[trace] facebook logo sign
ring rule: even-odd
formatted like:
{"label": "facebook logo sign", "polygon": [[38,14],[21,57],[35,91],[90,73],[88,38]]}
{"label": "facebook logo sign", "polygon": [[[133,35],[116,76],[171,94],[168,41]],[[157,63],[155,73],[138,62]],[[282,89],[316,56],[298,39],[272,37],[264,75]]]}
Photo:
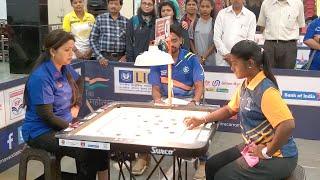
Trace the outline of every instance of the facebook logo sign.
{"label": "facebook logo sign", "polygon": [[0,136],[1,152],[5,153],[3,154],[10,152],[10,151],[15,149],[17,145],[17,132],[15,131],[9,131],[11,130],[0,133]]}
{"label": "facebook logo sign", "polygon": [[11,150],[12,149],[13,137],[13,133],[11,132],[8,136],[7,142],[8,146],[8,149]]}
{"label": "facebook logo sign", "polygon": [[24,143],[21,134],[21,130],[22,120],[21,122],[15,123],[8,126],[4,128],[0,129],[0,159],[1,159],[7,155],[17,150],[17,148],[21,148]]}

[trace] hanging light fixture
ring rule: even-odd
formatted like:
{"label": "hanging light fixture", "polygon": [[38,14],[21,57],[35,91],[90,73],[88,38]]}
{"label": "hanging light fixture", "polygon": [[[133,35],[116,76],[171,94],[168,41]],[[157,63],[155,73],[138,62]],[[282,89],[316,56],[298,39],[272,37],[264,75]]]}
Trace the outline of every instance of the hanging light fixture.
{"label": "hanging light fixture", "polygon": [[172,103],[172,90],[173,86],[172,77],[172,64],[175,62],[170,54],[163,51],[159,50],[158,46],[149,46],[149,50],[142,53],[143,54],[138,55],[135,61],[134,65],[137,66],[153,66],[168,65],[168,103],[171,107]]}

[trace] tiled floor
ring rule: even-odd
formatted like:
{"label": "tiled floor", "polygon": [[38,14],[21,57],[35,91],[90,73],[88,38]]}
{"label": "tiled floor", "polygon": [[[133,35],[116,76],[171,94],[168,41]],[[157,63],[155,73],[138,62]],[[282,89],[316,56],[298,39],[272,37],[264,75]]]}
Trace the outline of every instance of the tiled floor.
{"label": "tiled floor", "polygon": [[[308,180],[320,180],[320,141],[307,140],[301,139],[295,139],[298,145],[299,151],[299,164],[305,168]],[[217,132],[214,137],[213,143],[210,148],[210,153],[215,154],[219,152],[236,144],[241,142],[240,136],[239,134],[222,132]],[[33,179],[39,176],[43,172],[43,168],[40,162],[33,161],[29,163],[28,179]],[[18,170],[19,166],[17,165],[0,174],[0,179],[7,180],[14,180],[18,179]],[[70,158],[64,158],[62,164],[62,170],[70,172],[75,172],[74,160]],[[167,157],[162,165],[164,170],[167,171],[171,165],[171,159]],[[195,171],[192,165],[189,162],[188,169],[188,176],[190,180],[193,175]],[[118,171],[112,166],[111,173],[111,179],[117,179],[118,175]],[[159,175],[158,169],[155,174],[151,179],[163,179]],[[144,176],[137,177],[137,180],[141,180],[146,178],[148,176],[144,175]],[[151,171],[151,168],[147,168],[146,174]]]}

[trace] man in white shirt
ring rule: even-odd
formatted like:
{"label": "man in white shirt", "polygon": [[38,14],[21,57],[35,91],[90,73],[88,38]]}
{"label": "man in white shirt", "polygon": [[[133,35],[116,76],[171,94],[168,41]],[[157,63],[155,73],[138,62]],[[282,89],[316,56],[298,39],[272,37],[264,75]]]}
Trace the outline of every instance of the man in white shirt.
{"label": "man in white shirt", "polygon": [[297,52],[297,46],[296,42],[299,38],[299,28],[305,27],[304,8],[303,4],[301,0],[264,0],[262,4],[260,13],[258,21],[258,26],[261,26],[265,37],[264,49],[271,66],[275,68],[292,69],[295,67]]}
{"label": "man in white shirt", "polygon": [[217,51],[216,56],[216,66],[228,66],[228,61],[230,54],[231,48],[238,42],[246,39],[250,40],[254,40],[256,28],[256,18],[254,14],[249,10],[243,6],[244,0],[231,0],[232,5],[219,11],[215,22],[214,31],[214,43],[216,47]]}

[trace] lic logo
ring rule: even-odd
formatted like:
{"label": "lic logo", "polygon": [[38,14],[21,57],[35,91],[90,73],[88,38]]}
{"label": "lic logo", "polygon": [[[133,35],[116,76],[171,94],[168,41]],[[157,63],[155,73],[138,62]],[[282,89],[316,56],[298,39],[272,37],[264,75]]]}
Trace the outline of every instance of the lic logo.
{"label": "lic logo", "polygon": [[121,70],[119,70],[119,81],[122,83],[133,83],[133,71]]}

